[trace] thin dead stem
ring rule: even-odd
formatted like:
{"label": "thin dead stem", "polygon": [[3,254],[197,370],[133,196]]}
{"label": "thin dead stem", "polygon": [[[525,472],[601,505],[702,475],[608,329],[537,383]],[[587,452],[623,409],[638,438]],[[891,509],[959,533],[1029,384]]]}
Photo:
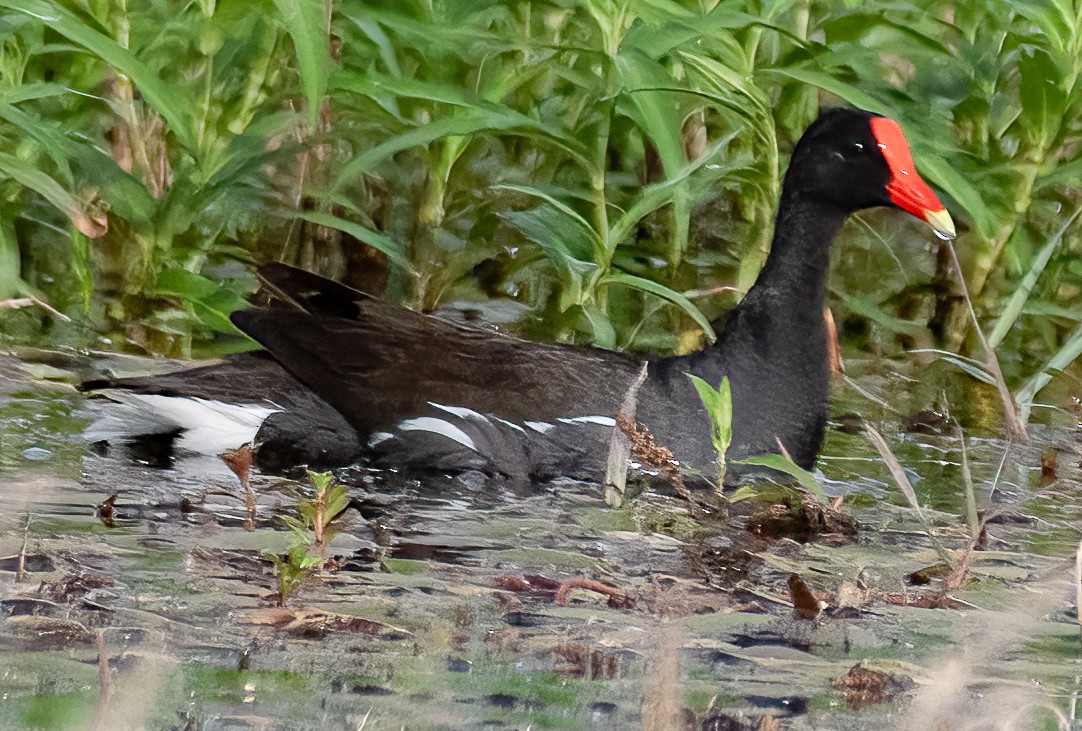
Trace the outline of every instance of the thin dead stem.
{"label": "thin dead stem", "polygon": [[28,547],[29,533],[31,518],[30,513],[27,513],[25,519],[22,544],[18,555],[16,575],[16,583],[25,581],[27,577],[26,566],[26,560]]}
{"label": "thin dead stem", "polygon": [[952,243],[948,241],[944,244],[948,247],[960,288],[973,324],[975,332],[985,354],[985,365],[992,374],[1004,411],[1006,433],[1009,440],[1027,442],[1028,435],[1019,415],[1014,399],[1007,386],[996,355],[982,331],[970,298],[960,263]]}
{"label": "thin dead stem", "polygon": [[107,651],[104,636],[104,631],[101,627],[94,630],[94,636],[97,659],[99,686],[99,693],[97,711],[97,727],[103,729],[109,726],[105,723],[107,710],[111,693],[111,683]]}
{"label": "thin dead stem", "polygon": [[1075,557],[1075,591],[1076,613],[1076,620],[1079,624],[1080,652],[1082,652],[1082,541],[1079,542]]}

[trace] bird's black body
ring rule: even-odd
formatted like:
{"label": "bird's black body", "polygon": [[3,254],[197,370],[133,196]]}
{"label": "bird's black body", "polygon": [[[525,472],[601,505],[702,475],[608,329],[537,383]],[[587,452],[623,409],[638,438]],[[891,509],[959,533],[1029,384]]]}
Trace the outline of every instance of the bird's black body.
{"label": "bird's black body", "polygon": [[[498,471],[545,477],[547,472],[596,475],[604,469],[609,429],[587,431],[570,417],[614,416],[641,367],[641,359],[595,348],[533,342],[400,309],[334,282],[285,265],[271,263],[259,269],[271,304],[233,313],[233,323],[264,346],[286,370],[344,417],[364,442],[380,436],[372,451],[402,466],[448,466],[447,454],[461,451]],[[893,175],[872,129],[870,113],[845,109],[826,112],[809,128],[796,147],[784,181],[771,251],[759,278],[737,307],[716,323],[716,342],[691,355],[653,358],[638,396],[637,418],[683,463],[710,472],[716,460],[707,415],[687,374],[699,375],[713,385],[728,376],[733,397],[732,458],[785,450],[800,466],[811,467],[822,444],[830,379],[824,307],[830,244],[848,215],[858,209],[893,204],[886,188]],[[448,440],[423,429],[393,432],[404,420],[445,415],[448,407],[471,410],[449,417],[466,436],[446,451]],[[263,429],[285,444],[290,434],[271,424]],[[561,429],[524,429],[526,422],[547,422]]]}

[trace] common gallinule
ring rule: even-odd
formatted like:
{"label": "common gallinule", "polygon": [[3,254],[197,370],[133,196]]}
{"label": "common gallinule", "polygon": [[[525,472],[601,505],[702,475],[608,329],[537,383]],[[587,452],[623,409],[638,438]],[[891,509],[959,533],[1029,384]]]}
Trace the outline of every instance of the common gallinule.
{"label": "common gallinule", "polygon": [[[613,418],[643,362],[630,355],[593,348],[534,342],[398,308],[328,279],[281,264],[268,264],[258,270],[271,303],[232,314],[233,322],[274,356],[245,356],[230,367],[255,367],[254,390],[266,398],[231,401],[274,401],[280,411],[265,422],[256,441],[266,461],[318,459],[320,434],[337,454],[324,456],[331,462],[353,451],[367,451],[383,462],[404,467],[471,467],[525,478],[564,474],[595,476],[603,470]],[[713,384],[728,376],[733,398],[732,459],[784,449],[799,466],[812,467],[823,439],[829,389],[828,338],[823,315],[830,245],[849,213],[871,207],[894,206],[924,220],[942,237],[954,237],[952,218],[917,173],[899,125],[887,118],[862,110],[836,109],[824,112],[797,142],[783,184],[770,254],[754,286],[731,312],[714,323],[717,342],[689,355],[652,358],[638,396],[637,418],[683,463],[709,473],[715,462],[706,413],[686,374],[693,373]],[[148,393],[181,395],[192,381],[189,370],[162,389],[160,380],[121,384]],[[361,440],[338,443],[344,428],[339,413]],[[213,388],[203,399],[219,398]]]}

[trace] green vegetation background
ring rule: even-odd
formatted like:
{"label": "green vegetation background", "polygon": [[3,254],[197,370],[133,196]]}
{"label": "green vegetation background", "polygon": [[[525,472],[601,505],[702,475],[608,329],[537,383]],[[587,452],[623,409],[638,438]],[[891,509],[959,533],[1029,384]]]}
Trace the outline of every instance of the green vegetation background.
{"label": "green vegetation background", "polygon": [[[70,324],[38,307],[0,312],[0,337],[102,346],[178,355],[233,331],[226,316],[255,285],[247,263],[284,259],[426,311],[455,300],[501,302],[489,312],[526,335],[659,351],[687,350],[700,342],[704,322],[728,309],[752,281],[765,255],[780,179],[791,144],[824,104],[846,103],[885,113],[902,122],[920,169],[955,216],[968,289],[1013,388],[1029,398],[1082,351],[1079,248],[1082,4],[1063,0],[899,1],[473,0],[0,0],[0,300],[35,297],[73,318]],[[871,212],[851,220],[836,251],[830,302],[848,348],[890,353],[904,347],[972,348],[972,333],[947,254],[920,223],[898,212]]]}

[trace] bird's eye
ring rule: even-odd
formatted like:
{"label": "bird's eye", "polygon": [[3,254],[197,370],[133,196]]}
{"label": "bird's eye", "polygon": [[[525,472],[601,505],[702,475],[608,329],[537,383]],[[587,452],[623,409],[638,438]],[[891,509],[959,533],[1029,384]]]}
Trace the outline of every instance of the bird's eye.
{"label": "bird's eye", "polygon": [[854,142],[851,146],[850,152],[854,154],[861,154],[864,152],[865,148],[864,144],[860,142]]}

